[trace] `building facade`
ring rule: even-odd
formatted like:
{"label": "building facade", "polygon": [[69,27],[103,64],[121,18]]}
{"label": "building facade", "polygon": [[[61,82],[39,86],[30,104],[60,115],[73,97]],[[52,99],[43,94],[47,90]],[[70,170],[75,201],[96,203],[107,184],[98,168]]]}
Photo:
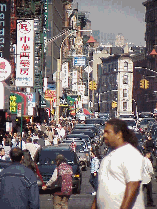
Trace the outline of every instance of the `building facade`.
{"label": "building facade", "polygon": [[109,112],[111,113],[113,117],[118,116],[122,114],[132,114],[132,100],[133,78],[133,64],[132,59],[128,56],[130,55],[126,55],[122,54],[124,55],[112,55],[106,58],[102,58],[102,64],[98,66],[98,75],[100,86],[100,92],[99,90],[100,98],[100,108],[101,112]]}
{"label": "building facade", "polygon": [[147,59],[147,66],[149,69],[153,69],[153,70],[157,71],[156,62],[157,64],[157,58],[154,58],[150,56],[151,51],[155,48],[157,52],[157,1],[155,0],[148,0],[142,3],[145,7],[145,12],[146,10],[145,17],[146,26],[145,39],[146,43]]}

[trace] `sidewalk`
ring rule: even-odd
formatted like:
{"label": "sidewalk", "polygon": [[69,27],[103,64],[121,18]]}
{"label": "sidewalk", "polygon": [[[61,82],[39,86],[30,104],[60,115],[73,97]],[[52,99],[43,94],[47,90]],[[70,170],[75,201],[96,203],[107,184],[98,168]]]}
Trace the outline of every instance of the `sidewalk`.
{"label": "sidewalk", "polygon": [[[153,192],[151,193],[153,193],[153,197],[154,205],[156,205],[156,207],[146,207],[146,209],[150,209],[155,208],[156,209],[157,207],[157,179],[156,164],[155,165],[156,161],[154,158],[153,161],[154,175],[152,181]],[[145,189],[144,194],[145,206],[147,204],[146,199],[147,201],[146,191]]]}

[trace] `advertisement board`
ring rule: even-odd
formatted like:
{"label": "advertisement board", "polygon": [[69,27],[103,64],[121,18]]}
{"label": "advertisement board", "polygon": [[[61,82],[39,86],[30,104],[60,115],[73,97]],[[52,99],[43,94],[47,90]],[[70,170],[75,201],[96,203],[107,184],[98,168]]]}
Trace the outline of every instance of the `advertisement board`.
{"label": "advertisement board", "polygon": [[16,78],[16,86],[24,87],[26,86],[33,87],[34,83],[34,20],[17,20],[17,59]]}
{"label": "advertisement board", "polygon": [[11,73],[11,66],[9,62],[5,59],[0,57],[0,81],[3,81],[7,79]]}

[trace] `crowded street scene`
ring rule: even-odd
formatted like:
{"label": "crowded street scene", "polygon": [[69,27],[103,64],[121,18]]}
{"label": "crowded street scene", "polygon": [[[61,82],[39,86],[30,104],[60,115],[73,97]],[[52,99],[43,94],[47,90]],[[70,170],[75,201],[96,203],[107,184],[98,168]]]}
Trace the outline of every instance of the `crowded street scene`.
{"label": "crowded street scene", "polygon": [[80,0],[0,0],[0,209],[121,209],[134,209],[157,208],[157,14],[157,0],[140,0],[136,1],[122,0],[118,1]]}

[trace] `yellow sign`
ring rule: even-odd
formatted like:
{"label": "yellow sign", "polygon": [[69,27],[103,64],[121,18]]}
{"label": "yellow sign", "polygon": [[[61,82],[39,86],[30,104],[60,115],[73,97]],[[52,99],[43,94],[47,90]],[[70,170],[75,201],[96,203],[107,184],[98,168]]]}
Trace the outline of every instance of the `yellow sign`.
{"label": "yellow sign", "polygon": [[149,88],[149,81],[145,79],[141,79],[143,80],[140,80],[140,88],[147,89]]}

